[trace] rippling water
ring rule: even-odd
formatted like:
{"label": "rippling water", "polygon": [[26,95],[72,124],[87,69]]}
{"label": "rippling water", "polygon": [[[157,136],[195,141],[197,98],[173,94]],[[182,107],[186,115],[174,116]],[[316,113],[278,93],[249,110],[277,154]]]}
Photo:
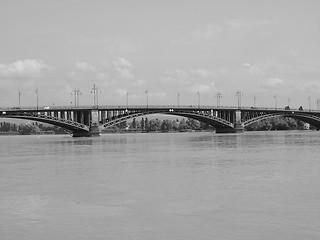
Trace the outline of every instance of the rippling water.
{"label": "rippling water", "polygon": [[0,240],[8,240],[99,239],[143,240],[194,239],[255,239],[320,239],[320,133],[309,131],[267,132],[236,134],[186,133],[105,135],[95,138],[72,138],[68,136],[0,136]]}

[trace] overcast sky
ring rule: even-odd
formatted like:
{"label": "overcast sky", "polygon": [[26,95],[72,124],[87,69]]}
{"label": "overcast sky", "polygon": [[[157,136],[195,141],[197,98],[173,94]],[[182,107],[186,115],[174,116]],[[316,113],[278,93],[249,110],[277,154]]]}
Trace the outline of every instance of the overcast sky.
{"label": "overcast sky", "polygon": [[81,89],[80,104],[93,105],[93,96],[90,92],[94,83],[100,88],[99,104],[110,105],[125,105],[127,91],[129,104],[146,104],[146,89],[148,89],[149,104],[164,105],[177,104],[177,94],[180,93],[180,105],[197,105],[199,91],[201,105],[216,105],[216,92],[222,93],[221,105],[237,105],[236,91],[242,91],[242,105],[251,106],[256,95],[256,106],[274,106],[277,94],[277,106],[282,107],[288,104],[288,98],[292,107],[308,106],[308,97],[310,96],[312,107],[316,107],[316,99],[320,97],[320,1],[303,0],[299,1],[264,0],[241,1],[237,0],[205,1],[197,0],[191,1],[113,0],[0,0],[0,79],[1,83],[0,96],[0,106],[18,106],[18,92],[21,91],[21,106],[36,106],[36,89],[39,88],[39,104],[45,106],[74,104],[74,98],[71,94],[75,88]]}

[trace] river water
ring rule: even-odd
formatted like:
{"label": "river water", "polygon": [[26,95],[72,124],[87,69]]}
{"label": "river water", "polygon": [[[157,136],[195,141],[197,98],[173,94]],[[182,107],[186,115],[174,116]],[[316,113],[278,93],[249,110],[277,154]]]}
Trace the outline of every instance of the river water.
{"label": "river water", "polygon": [[261,132],[236,134],[188,133],[143,134],[112,134],[94,138],[74,138],[67,136],[0,136],[0,240],[74,240],[85,239],[98,240],[102,239],[131,240],[202,240],[216,239],[220,240],[297,239],[320,239],[320,133],[312,131],[288,131],[284,132]]}

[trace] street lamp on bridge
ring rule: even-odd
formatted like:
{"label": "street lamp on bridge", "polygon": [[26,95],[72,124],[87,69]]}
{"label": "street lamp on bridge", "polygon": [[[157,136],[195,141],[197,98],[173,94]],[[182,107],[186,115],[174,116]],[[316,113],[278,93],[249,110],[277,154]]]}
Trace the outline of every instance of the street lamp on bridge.
{"label": "street lamp on bridge", "polygon": [[216,96],[217,102],[217,107],[220,107],[220,101],[222,97],[222,94],[219,92],[217,92],[215,98]]}
{"label": "street lamp on bridge", "polygon": [[179,109],[179,103],[180,93],[178,91],[177,96],[177,105]]}
{"label": "street lamp on bridge", "polygon": [[98,102],[98,94],[102,92],[100,90],[94,83],[94,86],[90,92],[93,93],[94,99],[94,107],[98,108],[99,103]]}
{"label": "street lamp on bridge", "polygon": [[146,105],[148,109],[148,93],[149,95],[148,90],[147,88],[145,92],[146,95],[147,105]]}
{"label": "street lamp on bridge", "polygon": [[311,111],[311,97],[309,95],[308,99],[309,103],[309,111]]}
{"label": "street lamp on bridge", "polygon": [[39,102],[38,99],[39,101],[38,96],[38,88],[36,88],[36,97],[37,109],[37,111],[39,106]]}
{"label": "street lamp on bridge", "polygon": [[75,99],[74,103],[76,108],[78,105],[79,107],[79,95],[82,95],[82,92],[77,88],[76,87],[73,91],[73,93],[71,93],[71,95],[74,94]]}
{"label": "street lamp on bridge", "polygon": [[128,109],[128,100],[129,92],[127,90],[126,95],[126,105]]}
{"label": "street lamp on bridge", "polygon": [[277,95],[275,93],[274,97],[275,101],[275,109],[277,109]]}
{"label": "street lamp on bridge", "polygon": [[317,106],[317,110],[319,110],[320,108],[320,100],[319,97],[316,101]]}
{"label": "street lamp on bridge", "polygon": [[18,94],[19,98],[19,109],[21,106],[20,101],[21,103],[20,99],[21,101],[21,94],[20,89]]}
{"label": "street lamp on bridge", "polygon": [[197,91],[198,99],[198,108],[200,108],[200,93],[201,92]]}
{"label": "street lamp on bridge", "polygon": [[237,91],[236,94],[236,95],[238,99],[238,108],[241,108],[241,98],[243,95],[241,91]]}

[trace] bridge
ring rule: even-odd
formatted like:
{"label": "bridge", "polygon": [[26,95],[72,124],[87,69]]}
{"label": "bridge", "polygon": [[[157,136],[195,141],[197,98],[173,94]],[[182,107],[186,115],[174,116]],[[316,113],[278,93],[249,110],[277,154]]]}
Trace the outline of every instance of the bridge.
{"label": "bridge", "polygon": [[217,133],[226,133],[243,132],[245,127],[255,122],[274,117],[289,117],[303,121],[312,125],[318,130],[320,129],[320,110],[313,110],[272,108],[238,107],[195,106],[102,106],[80,106],[76,107],[64,106],[42,107],[26,107],[0,108],[0,118],[10,118],[30,120],[51,124],[64,128],[72,132],[74,137],[89,136],[99,135],[102,130],[133,118],[154,114],[164,114],[185,117],[197,120],[208,124],[214,127]]}

